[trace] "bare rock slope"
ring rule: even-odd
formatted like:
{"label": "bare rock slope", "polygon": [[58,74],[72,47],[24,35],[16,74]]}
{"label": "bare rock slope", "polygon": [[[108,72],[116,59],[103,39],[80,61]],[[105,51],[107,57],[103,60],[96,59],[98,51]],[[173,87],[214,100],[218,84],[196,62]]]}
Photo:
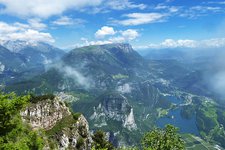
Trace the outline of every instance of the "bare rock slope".
{"label": "bare rock slope", "polygon": [[25,110],[20,113],[22,117],[24,122],[26,122],[31,126],[33,130],[37,130],[42,129],[46,132],[46,144],[45,149],[58,149],[62,150],[67,149],[91,149],[91,144],[92,140],[89,131],[89,126],[87,121],[85,117],[81,114],[75,114],[70,111],[63,101],[62,102],[58,96],[53,99],[48,99],[39,101],[35,103],[31,103]]}

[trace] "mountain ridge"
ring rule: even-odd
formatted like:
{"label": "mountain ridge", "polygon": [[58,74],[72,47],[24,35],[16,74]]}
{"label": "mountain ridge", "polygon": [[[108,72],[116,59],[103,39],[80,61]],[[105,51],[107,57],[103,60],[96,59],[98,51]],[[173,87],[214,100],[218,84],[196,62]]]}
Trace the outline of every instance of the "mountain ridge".
{"label": "mountain ridge", "polygon": [[[192,74],[193,69],[186,66],[178,60],[147,60],[142,57],[127,44],[110,44],[105,45],[88,46],[74,49],[67,53],[56,63],[51,66],[43,73],[27,80],[23,80],[23,82],[16,82],[10,85],[6,86],[6,91],[16,91],[21,94],[25,91],[35,93],[40,95],[46,93],[63,93],[68,94],[73,97],[72,106],[73,110],[82,112],[90,124],[90,129],[94,131],[100,129],[106,131],[113,138],[112,142],[117,146],[128,145],[135,145],[140,138],[141,134],[157,126],[157,122],[161,120],[173,120],[171,113],[178,112],[176,117],[181,118],[181,121],[187,122],[190,120],[185,120],[184,116],[192,116],[191,121],[196,120],[198,127],[196,127],[196,123],[192,123],[193,127],[198,128],[199,132],[205,132],[200,137],[212,137],[206,131],[216,132],[220,121],[214,118],[210,115],[210,122],[216,124],[215,130],[211,128],[206,130],[204,126],[202,126],[199,118],[204,118],[203,122],[207,123],[207,108],[208,104],[215,113],[218,109],[216,103],[209,103],[205,104],[205,100],[208,101],[206,97],[186,91],[175,84],[186,75]],[[203,105],[205,109],[197,109]],[[183,128],[182,124],[179,124],[181,129]],[[190,81],[194,79],[190,76]],[[219,116],[224,116],[220,112]],[[212,138],[217,138],[214,134]],[[185,81],[182,85],[189,82]],[[118,115],[119,120],[115,119]],[[126,110],[120,109],[125,107]],[[182,117],[179,112],[182,112]],[[130,125],[135,123],[135,126]]]}

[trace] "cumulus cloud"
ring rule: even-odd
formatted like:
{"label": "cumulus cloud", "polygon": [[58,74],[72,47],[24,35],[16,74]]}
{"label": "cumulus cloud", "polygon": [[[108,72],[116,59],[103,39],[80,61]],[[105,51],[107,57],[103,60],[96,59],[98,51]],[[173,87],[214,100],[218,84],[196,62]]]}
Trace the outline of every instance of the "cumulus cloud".
{"label": "cumulus cloud", "polygon": [[78,25],[80,25],[86,22],[86,21],[82,19],[76,18],[75,19],[67,16],[62,16],[56,20],[52,22],[54,25],[63,26]]}
{"label": "cumulus cloud", "polygon": [[102,26],[104,27],[100,27],[102,28],[100,29],[95,33],[95,37],[98,38],[103,38],[108,35],[114,35],[116,33],[113,28],[114,27]]}
{"label": "cumulus cloud", "polygon": [[149,45],[145,46],[138,46],[135,48],[142,49],[155,49],[172,48],[218,48],[225,47],[225,38],[215,38],[213,39],[199,40],[183,39],[176,40],[172,39],[166,39],[160,43],[157,44],[151,43]]}
{"label": "cumulus cloud", "polygon": [[121,32],[122,36],[123,37],[129,41],[136,39],[139,35],[139,34],[136,30],[130,29],[126,30]]}
{"label": "cumulus cloud", "polygon": [[70,48],[74,48],[86,46],[95,45],[102,45],[107,44],[118,43],[125,42],[125,38],[120,36],[116,37],[112,37],[108,39],[104,40],[97,40],[89,41],[89,40],[85,38],[81,38],[81,41],[83,42],[75,44],[70,46]]}
{"label": "cumulus cloud", "polygon": [[9,41],[10,40],[22,40],[34,42],[36,41],[43,42],[54,42],[53,38],[52,37],[49,33],[45,33],[30,29],[27,30],[23,32],[19,32],[8,34]]}
{"label": "cumulus cloud", "polygon": [[4,22],[0,22],[0,43],[4,43],[5,41],[14,40],[22,40],[30,42],[49,42],[51,43],[55,41],[51,35],[51,34],[39,31],[34,29],[34,28],[38,28],[39,29],[45,27],[44,25],[40,24],[34,24],[38,22],[33,21],[33,23],[31,20],[30,24],[22,24],[20,23],[8,24]]}
{"label": "cumulus cloud", "polygon": [[127,18],[129,19],[121,20],[116,20],[112,21],[112,23],[118,24],[126,26],[132,26],[136,25],[147,24],[163,21],[164,18],[165,20],[165,17],[169,15],[166,14],[158,13],[129,13],[131,14],[126,14],[122,16]]}
{"label": "cumulus cloud", "polygon": [[108,10],[114,10],[135,9],[145,9],[147,6],[144,4],[136,4],[128,0],[90,0],[60,0],[56,2],[55,0],[0,0],[0,4],[4,6],[5,7],[1,8],[1,13],[3,13],[21,17],[30,17],[47,18],[56,15],[62,15],[65,11],[70,10],[75,10],[84,12],[88,9],[89,14],[91,9],[94,13],[103,11]]}
{"label": "cumulus cloud", "polygon": [[109,37],[108,39],[102,40],[93,41],[89,41],[85,38],[82,39],[82,40],[84,44],[81,46],[94,45],[100,45],[107,44],[118,43],[129,42],[136,39],[139,35],[140,34],[136,31],[138,30],[130,29],[129,29],[121,31],[114,31],[113,27],[111,30],[115,32],[114,33],[113,36],[115,33],[119,33],[115,36]]}
{"label": "cumulus cloud", "polygon": [[97,6],[101,4],[103,0],[61,0],[56,2],[55,0],[0,0],[0,4],[2,4],[4,6],[1,10],[2,13],[10,14],[15,16],[24,17],[34,17],[47,18],[54,15],[59,15],[66,11],[66,10],[73,9],[78,10],[87,7]]}
{"label": "cumulus cloud", "polygon": [[113,29],[116,34],[110,37],[100,40],[89,40],[86,38],[81,38],[81,41],[83,42],[69,46],[70,50],[71,48],[87,46],[92,45],[100,45],[116,43],[122,43],[129,42],[136,39],[139,35],[138,31],[133,29],[129,29],[120,31],[116,31]]}

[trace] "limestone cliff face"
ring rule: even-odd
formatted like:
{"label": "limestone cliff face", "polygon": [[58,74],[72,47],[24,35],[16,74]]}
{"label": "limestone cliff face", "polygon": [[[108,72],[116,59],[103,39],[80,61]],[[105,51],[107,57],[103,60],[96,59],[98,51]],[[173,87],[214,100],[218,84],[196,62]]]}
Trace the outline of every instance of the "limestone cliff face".
{"label": "limestone cliff face", "polygon": [[62,130],[55,135],[55,138],[59,144],[58,147],[60,150],[69,149],[78,149],[87,150],[91,149],[92,138],[91,137],[89,132],[89,128],[88,123],[84,116],[82,114],[78,119],[76,123],[71,126],[63,128],[63,130]]}
{"label": "limestone cliff face", "polygon": [[137,129],[137,128],[134,117],[133,110],[133,109],[129,104],[126,98],[121,94],[111,93],[109,94],[103,95],[101,99],[101,103],[96,107],[94,108],[94,112],[90,118],[92,120],[95,122],[94,126],[101,127],[107,125],[107,120],[110,119],[118,121],[121,121],[123,126],[124,127],[130,130],[134,130]]}
{"label": "limestone cliff face", "polygon": [[65,106],[65,102],[64,104],[57,96],[54,100],[46,99],[48,100],[41,101],[35,104],[32,104],[28,107],[27,107],[25,111],[21,112],[21,115],[23,119],[24,120],[30,124],[33,129],[40,128],[47,130],[51,129],[56,123],[64,117],[70,115],[71,115],[71,113],[68,108],[68,107]]}
{"label": "limestone cliff face", "polygon": [[36,103],[31,103],[21,114],[23,121],[28,123],[34,130],[43,129],[46,131],[46,137],[47,141],[46,144],[45,149],[58,149],[62,150],[67,149],[82,149],[86,150],[91,149],[91,144],[92,140],[89,131],[89,126],[87,121],[83,115],[79,115],[75,118],[73,114],[71,113],[69,109],[65,104],[59,97],[56,97],[52,100],[48,99],[40,101]]}
{"label": "limestone cliff face", "polygon": [[138,101],[139,99],[141,103],[145,104],[145,106],[151,107],[155,107],[158,102],[160,95],[160,93],[158,89],[153,86],[152,85],[150,81],[146,81],[141,83],[140,83],[136,85],[135,84],[133,88],[134,90],[132,92],[132,96],[136,98]]}

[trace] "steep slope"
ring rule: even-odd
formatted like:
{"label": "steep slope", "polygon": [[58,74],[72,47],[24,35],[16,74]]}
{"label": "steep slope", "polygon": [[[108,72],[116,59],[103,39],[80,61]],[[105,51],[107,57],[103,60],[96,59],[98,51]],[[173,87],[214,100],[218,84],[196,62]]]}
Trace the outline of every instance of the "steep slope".
{"label": "steep slope", "polygon": [[63,51],[48,44],[44,43],[36,43],[38,42],[33,43],[24,41],[18,41],[8,41],[4,43],[3,42],[3,46],[0,46],[0,81],[7,85],[20,81],[23,81],[29,79],[33,77],[41,74],[45,72],[46,67],[47,67],[51,64],[59,60],[64,55],[64,51]]}
{"label": "steep slope", "polygon": [[42,64],[45,65],[51,63],[56,60],[59,60],[65,52],[61,50],[46,43],[40,42],[35,42],[31,43],[31,42],[16,40],[18,41],[8,41],[3,44],[3,46],[7,48],[11,51],[20,54],[26,58],[28,64],[31,65],[38,65]]}
{"label": "steep slope", "polygon": [[[187,85],[199,80],[199,76],[193,72],[193,67],[189,64],[187,67],[186,63],[179,60],[145,60],[127,44],[110,44],[108,45],[89,46],[75,49],[67,54],[58,62],[52,66],[49,70],[42,74],[28,80],[11,84],[6,87],[6,91],[15,91],[22,93],[29,91],[40,94],[47,93],[63,93],[72,97],[73,109],[83,113],[89,121],[91,130],[103,129],[109,135],[110,139],[116,146],[137,144],[143,133],[158,125],[158,122],[162,122],[162,127],[167,121],[170,123],[179,120],[176,125],[181,128],[181,131],[185,133],[191,128],[196,129],[196,135],[199,136],[198,132],[203,133],[203,128],[195,125],[200,123],[199,114],[201,119],[203,114],[196,111],[206,111],[204,110],[194,110],[193,107],[197,108],[207,99],[203,97],[195,104],[195,94],[183,91],[184,88],[191,90]],[[185,116],[192,116],[191,120],[186,119]],[[206,135],[202,134],[201,137],[210,137],[211,135]],[[200,66],[194,66],[194,69],[201,68]],[[214,114],[210,119],[213,123]],[[207,121],[206,116],[202,122]],[[185,125],[189,122],[190,126]],[[214,128],[210,130],[214,132]]]}
{"label": "steep slope", "polygon": [[35,101],[34,101],[27,106],[25,110],[21,111],[21,115],[23,119],[23,121],[29,124],[33,130],[45,130],[46,133],[45,138],[46,138],[45,149],[62,149],[60,150],[67,149],[90,149],[92,140],[89,131],[89,126],[87,121],[82,114],[73,114],[65,104],[60,97],[49,97],[43,98],[44,96],[40,97],[35,97]]}
{"label": "steep slope", "polygon": [[89,46],[76,49],[73,50],[64,57],[63,56],[63,61],[65,64],[77,69],[85,73],[86,74],[93,74],[96,78],[97,76],[110,75],[125,74],[125,75],[129,74],[130,75],[136,75],[134,69],[139,69],[140,74],[141,73],[145,63],[144,59],[135,51],[132,48],[129,44],[108,44],[110,45]]}
{"label": "steep slope", "polygon": [[110,129],[110,124],[106,124],[108,120],[112,120],[116,121],[121,122],[121,126],[122,126],[126,128],[131,131],[132,130],[136,130],[137,128],[137,126],[135,122],[133,111],[133,109],[128,102],[127,98],[120,94],[112,93],[108,93],[103,95],[98,99],[100,99],[100,103],[99,104],[96,108],[94,106],[94,113],[90,116],[90,120],[93,120],[95,128],[96,127],[108,126],[107,127],[109,131]]}
{"label": "steep slope", "polygon": [[[134,144],[137,138],[140,138],[142,130],[143,129],[137,130],[140,126],[145,126],[145,131],[151,128],[153,123],[154,117],[150,120],[147,120],[143,123],[144,116],[155,112],[154,108],[158,103],[158,102],[161,97],[159,90],[153,86],[148,80],[149,72],[146,68],[147,64],[145,60],[135,51],[132,48],[129,44],[110,44],[106,45],[91,46],[74,49],[63,57],[61,61],[56,64],[49,70],[43,74],[27,81],[21,82],[8,86],[6,90],[14,90],[22,93],[25,91],[31,91],[39,94],[53,92],[64,92],[69,93],[78,98],[74,103],[73,109],[80,112],[84,113],[91,125],[91,129],[95,130],[97,124],[101,123],[101,116],[99,121],[95,118],[99,116],[98,112],[104,115],[107,124],[113,126],[113,128],[104,128],[107,126],[103,126],[98,129],[104,129],[113,135],[117,132],[122,134],[118,137],[116,141],[120,141],[119,145],[125,143]],[[131,136],[127,137],[131,132],[136,133]],[[96,113],[98,114],[94,117],[90,117]],[[111,104],[112,108],[107,107]],[[121,107],[121,105],[125,105],[125,107]],[[118,115],[119,119],[115,119]]]}
{"label": "steep slope", "polygon": [[0,80],[1,84],[13,79],[16,76],[21,72],[22,72],[27,69],[25,68],[27,67],[25,58],[19,54],[14,53],[10,51],[4,47],[0,45]]}
{"label": "steep slope", "polygon": [[1,68],[2,71],[0,72],[7,71],[16,71],[14,72],[21,70],[19,69],[24,69],[25,65],[25,60],[24,60],[25,58],[20,55],[17,54],[10,51],[4,47],[0,45],[0,61],[2,68],[1,66],[2,70]]}
{"label": "steep slope", "polygon": [[147,75],[147,71],[144,68],[145,64],[145,60],[135,51],[132,48],[129,44],[108,44],[110,45],[91,46],[79,48],[73,50],[64,57],[63,58],[63,64],[72,68],[79,72],[85,77],[90,78],[93,82],[95,88],[102,89],[108,89],[113,87],[120,80],[125,80],[133,78],[140,78]]}

